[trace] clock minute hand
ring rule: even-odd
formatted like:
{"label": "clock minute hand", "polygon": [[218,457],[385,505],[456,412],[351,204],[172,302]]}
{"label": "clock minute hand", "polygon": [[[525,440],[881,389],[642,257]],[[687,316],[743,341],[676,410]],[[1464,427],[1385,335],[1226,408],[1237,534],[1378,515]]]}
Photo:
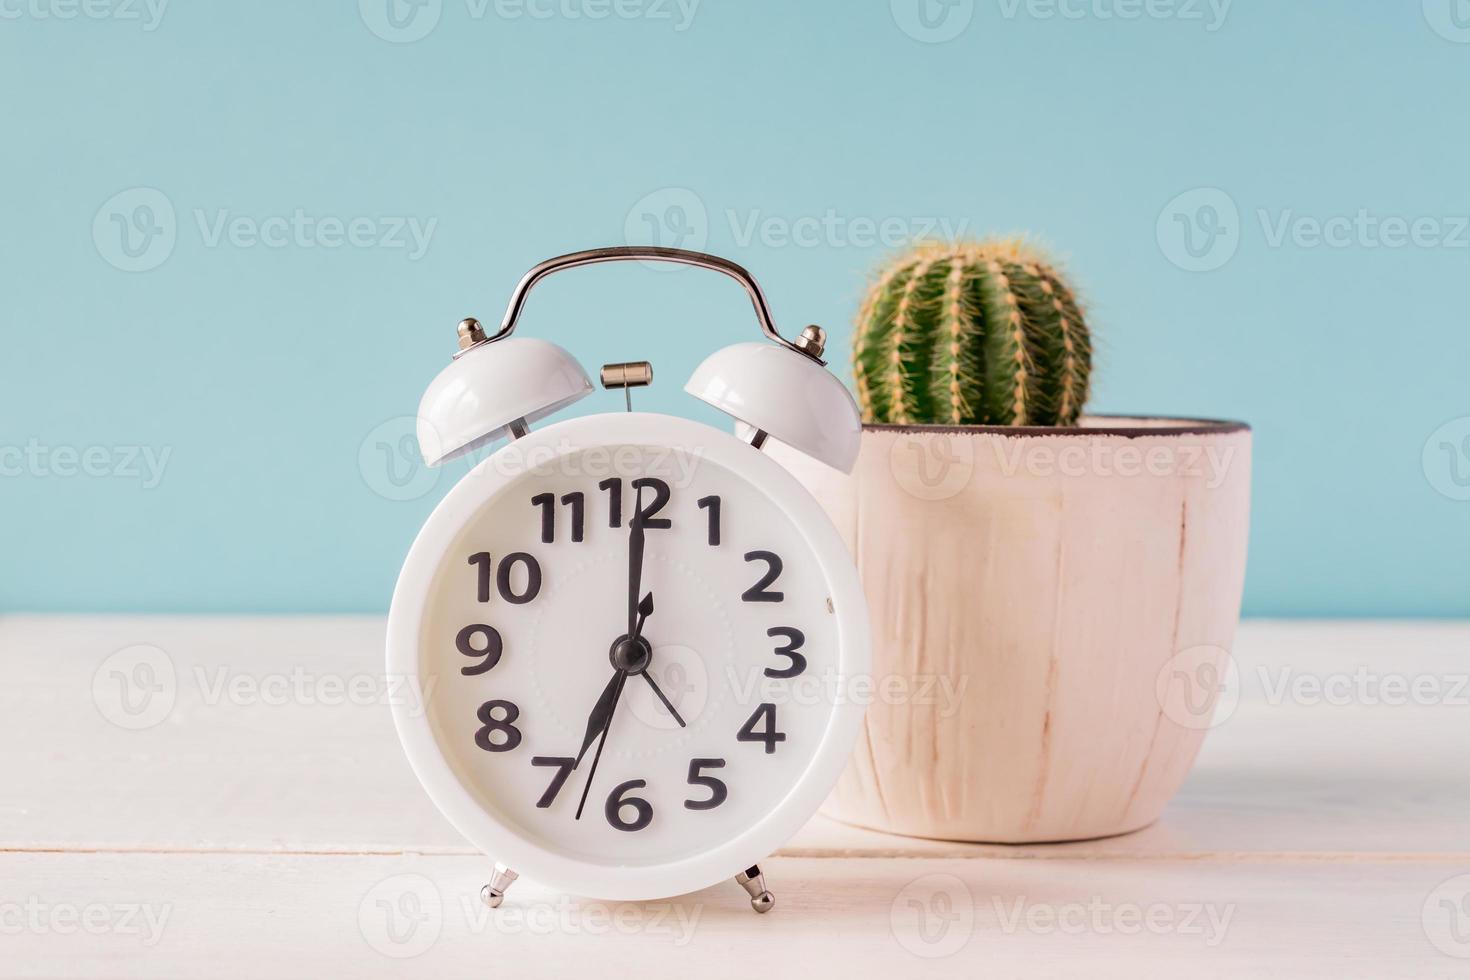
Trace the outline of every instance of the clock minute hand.
{"label": "clock minute hand", "polygon": [[642,571],[645,546],[645,531],[642,514],[641,499],[642,487],[636,491],[634,512],[630,520],[629,547],[629,573],[627,607],[627,636],[635,636],[639,625],[638,618]]}

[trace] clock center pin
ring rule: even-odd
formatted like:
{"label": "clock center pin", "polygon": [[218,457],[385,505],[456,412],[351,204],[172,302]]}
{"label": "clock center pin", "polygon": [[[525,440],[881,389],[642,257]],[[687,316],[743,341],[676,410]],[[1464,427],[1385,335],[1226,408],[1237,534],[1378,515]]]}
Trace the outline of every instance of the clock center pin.
{"label": "clock center pin", "polygon": [[642,673],[648,666],[651,659],[651,647],[647,640],[641,636],[637,637],[623,636],[613,643],[609,652],[610,662],[615,669],[633,674]]}

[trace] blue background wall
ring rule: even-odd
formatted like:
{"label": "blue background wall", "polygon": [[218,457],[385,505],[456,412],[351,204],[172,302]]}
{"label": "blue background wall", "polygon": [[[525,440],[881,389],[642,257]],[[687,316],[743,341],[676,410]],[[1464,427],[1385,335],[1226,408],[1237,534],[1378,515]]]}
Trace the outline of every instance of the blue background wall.
{"label": "blue background wall", "polygon": [[[534,262],[563,250],[649,237],[730,255],[757,272],[784,324],[826,323],[845,366],[849,323],[866,275],[889,249],[868,240],[868,222],[945,222],[974,234],[1028,229],[1060,251],[1090,303],[1100,352],[1094,409],[1242,417],[1256,426],[1256,503],[1246,611],[1274,615],[1470,614],[1470,350],[1465,310],[1470,5],[1454,0],[1236,0],[1060,0],[929,0],[927,28],[913,0],[804,2],[684,0],[438,0],[337,2],[175,2],[151,11],[142,0],[7,0],[0,4],[0,217],[0,464],[0,602],[18,610],[383,611],[411,535],[458,473],[416,470],[398,446],[425,382],[446,363],[459,316],[497,320],[513,281]],[[587,363],[651,356],[663,381],[640,405],[704,418],[678,388],[705,352],[753,335],[748,305],[722,278],[633,268],[587,270],[538,290],[524,330],[561,340]],[[259,243],[297,210],[313,219],[362,220],[361,243],[336,245],[332,226]],[[1331,244],[1312,239],[1312,223],[1342,217]],[[428,248],[393,230],[397,218],[417,222]],[[615,398],[601,392],[577,410],[607,410]],[[817,220],[816,240],[785,241]]]}

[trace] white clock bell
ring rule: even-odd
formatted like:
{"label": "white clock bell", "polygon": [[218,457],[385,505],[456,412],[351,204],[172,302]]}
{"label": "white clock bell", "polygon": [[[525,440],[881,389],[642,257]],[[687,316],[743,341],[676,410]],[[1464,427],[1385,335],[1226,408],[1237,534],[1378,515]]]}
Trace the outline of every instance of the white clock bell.
{"label": "white clock bell", "polygon": [[[483,897],[493,908],[521,873],[564,892],[631,901],[684,894],[735,876],[760,912],[773,904],[758,864],[812,816],[842,771],[859,729],[863,710],[849,686],[870,669],[867,611],[852,559],[820,506],[794,478],[759,450],[768,435],[846,472],[855,462],[861,423],[852,397],[823,366],[821,328],[810,327],[793,343],[778,333],[757,283],[739,265],[702,253],[656,248],[608,248],[564,255],[536,266],[518,283],[500,329],[488,337],[472,319],[460,324],[460,351],[426,391],[419,413],[419,443],[430,466],[508,438],[461,479],[434,510],[410,549],[394,593],[387,632],[387,669],[433,693],[422,710],[395,703],[393,716],[408,759],[428,794],[456,828],[497,863]],[[678,262],[723,272],[746,287],[768,342],[735,345],[714,353],[696,370],[685,390],[736,418],[741,439],[692,421],[630,410],[529,427],[593,391],[587,375],[567,351],[550,342],[511,336],[531,288],[551,272],[621,259]],[[603,384],[627,389],[653,380],[648,363],[604,367]]]}

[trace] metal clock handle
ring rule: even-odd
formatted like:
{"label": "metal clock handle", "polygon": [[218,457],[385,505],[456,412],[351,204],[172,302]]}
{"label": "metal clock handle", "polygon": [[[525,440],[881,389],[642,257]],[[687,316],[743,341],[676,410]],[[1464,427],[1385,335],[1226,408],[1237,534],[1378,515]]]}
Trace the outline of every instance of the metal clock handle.
{"label": "metal clock handle", "polygon": [[715,255],[689,250],[651,246],[619,246],[578,251],[551,258],[540,263],[524,275],[513,292],[500,327],[493,335],[476,335],[478,324],[467,334],[462,332],[461,353],[469,349],[500,340],[512,334],[531,291],[537,283],[553,273],[582,266],[619,261],[653,261],[687,265],[717,271],[734,279],[742,285],[750,298],[762,331],[767,338],[787,348],[805,355],[820,363],[826,336],[820,327],[808,327],[795,342],[782,336],[775,325],[763,292],[751,274],[739,264]]}

